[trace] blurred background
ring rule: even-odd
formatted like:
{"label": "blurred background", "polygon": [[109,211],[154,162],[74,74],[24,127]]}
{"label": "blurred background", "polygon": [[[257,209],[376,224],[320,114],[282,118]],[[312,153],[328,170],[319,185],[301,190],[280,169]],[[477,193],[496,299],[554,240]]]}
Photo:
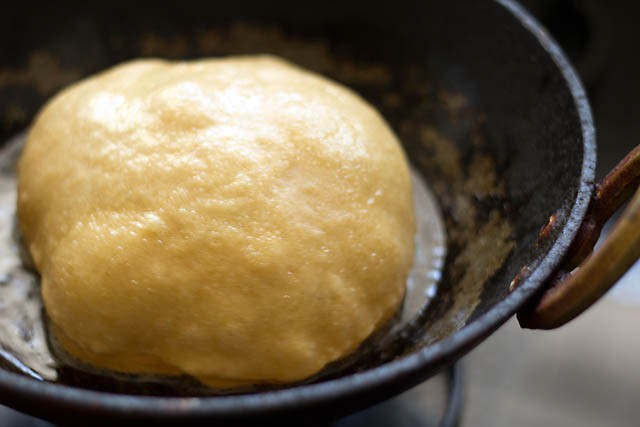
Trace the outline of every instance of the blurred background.
{"label": "blurred background", "polygon": [[[513,319],[465,358],[465,396],[462,427],[603,426],[637,427],[640,422],[640,336],[636,330],[640,320],[640,263],[597,305],[568,325],[556,331],[543,332],[523,331]],[[602,176],[633,147],[639,143],[640,125],[640,24],[640,3],[632,0],[525,0],[521,3],[536,15],[565,49],[587,87],[596,120],[599,158],[598,177]],[[444,379],[436,378],[384,404],[340,421],[337,426],[435,426],[444,406]],[[25,416],[0,406],[0,426],[17,427],[51,426],[45,422]]]}

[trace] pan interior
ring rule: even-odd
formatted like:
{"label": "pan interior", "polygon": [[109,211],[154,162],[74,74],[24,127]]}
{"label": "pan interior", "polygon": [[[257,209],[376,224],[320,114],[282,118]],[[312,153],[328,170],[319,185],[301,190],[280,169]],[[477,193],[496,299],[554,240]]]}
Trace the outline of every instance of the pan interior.
{"label": "pan interior", "polygon": [[[501,266],[513,248],[512,228],[508,218],[507,189],[485,139],[482,113],[474,109],[462,93],[436,86],[428,74],[414,63],[375,59],[357,54],[353,47],[318,36],[290,33],[275,25],[242,21],[192,35],[167,35],[148,30],[132,38],[137,49],[124,56],[157,56],[177,58],[265,52],[280,55],[296,63],[334,78],[353,88],[376,106],[390,123],[403,143],[413,166],[419,226],[431,230],[419,242],[416,261],[408,286],[408,297],[399,316],[399,324],[367,343],[359,356],[329,368],[312,381],[319,381],[377,366],[449,335],[463,326],[481,300],[484,284]],[[5,365],[33,378],[51,380],[82,387],[127,393],[161,395],[199,395],[207,392],[189,381],[184,388],[173,381],[105,376],[84,367],[77,370],[71,362],[56,368],[55,358],[48,351],[35,275],[17,266],[8,273],[13,278],[4,289],[5,294],[22,295],[23,314],[16,320],[7,322],[5,335],[14,337],[13,353],[5,349]],[[15,138],[5,149],[7,168],[11,172],[21,140]],[[70,69],[59,73],[58,85],[82,76],[87,71]],[[446,265],[441,272],[445,258],[443,221],[447,228],[449,252]],[[116,48],[124,49],[132,43],[116,37],[111,40]],[[203,51],[193,55],[190,36]],[[433,189],[437,202],[423,184],[424,179]],[[474,150],[462,151],[460,144],[472,146]],[[441,205],[444,220],[440,219],[436,204]],[[25,347],[20,339],[27,335],[30,339]],[[440,281],[438,293],[431,287]]]}
{"label": "pan interior", "polygon": [[[509,295],[509,282],[524,265],[536,266],[560,235],[577,197],[583,159],[582,136],[574,100],[552,59],[532,35],[518,27],[505,9],[468,0],[451,6],[446,2],[395,2],[386,6],[361,8],[356,1],[328,8],[324,2],[285,2],[273,4],[233,2],[211,9],[182,8],[179,14],[167,9],[122,15],[120,9],[101,6],[92,11],[79,6],[60,6],[46,22],[18,8],[7,12],[0,20],[21,22],[21,29],[11,32],[1,25],[0,48],[17,53],[0,58],[0,142],[27,127],[40,105],[61,87],[118,62],[146,55],[173,59],[236,54],[273,53],[339,81],[357,91],[380,110],[402,141],[412,164],[433,191],[442,212],[448,239],[448,250],[438,290],[420,324],[376,356],[346,372],[363,371],[411,353],[451,336],[491,311]],[[559,211],[557,226],[546,243],[536,244],[538,231],[555,211]],[[93,381],[68,379],[68,384],[128,393],[126,389]]]}

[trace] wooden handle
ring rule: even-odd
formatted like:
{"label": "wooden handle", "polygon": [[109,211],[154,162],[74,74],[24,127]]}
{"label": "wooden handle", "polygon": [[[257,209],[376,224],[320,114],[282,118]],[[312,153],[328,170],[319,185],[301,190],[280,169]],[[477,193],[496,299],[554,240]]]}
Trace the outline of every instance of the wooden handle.
{"label": "wooden handle", "polygon": [[[554,276],[547,290],[535,304],[524,309],[517,315],[521,327],[533,329],[552,329],[563,325],[577,316],[598,300],[640,257],[640,166],[640,145],[633,150],[608,174],[596,188],[583,224],[576,235],[560,269]],[[610,233],[597,251],[593,253],[593,248],[605,223],[632,195],[633,197]],[[554,223],[555,214],[541,233],[542,238],[546,237]]]}

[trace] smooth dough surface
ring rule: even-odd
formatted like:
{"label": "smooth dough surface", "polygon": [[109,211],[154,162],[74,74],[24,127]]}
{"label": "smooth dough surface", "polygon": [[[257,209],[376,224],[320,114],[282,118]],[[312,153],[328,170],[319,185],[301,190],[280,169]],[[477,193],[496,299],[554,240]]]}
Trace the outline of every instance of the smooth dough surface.
{"label": "smooth dough surface", "polygon": [[188,374],[213,387],[297,381],[319,372],[326,364],[352,353],[364,339],[393,316],[402,300],[413,253],[414,224],[411,186],[406,159],[396,138],[379,114],[356,94],[334,82],[270,56],[246,56],[173,63],[159,60],[139,60],[122,64],[69,87],[52,99],[38,115],[19,163],[18,213],[21,230],[42,280],[42,295],[56,336],[68,353],[87,363],[114,371],[160,374]]}

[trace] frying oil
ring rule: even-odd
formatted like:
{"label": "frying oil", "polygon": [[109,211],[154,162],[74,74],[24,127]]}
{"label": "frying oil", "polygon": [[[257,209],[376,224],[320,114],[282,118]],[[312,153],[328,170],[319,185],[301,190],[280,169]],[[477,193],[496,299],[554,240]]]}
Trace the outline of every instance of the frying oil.
{"label": "frying oil", "polygon": [[[205,390],[192,380],[116,374],[108,373],[86,366],[62,354],[53,339],[48,339],[46,317],[40,296],[39,281],[37,273],[28,268],[23,261],[16,221],[16,208],[17,186],[16,166],[26,135],[21,133],[0,147],[0,366],[42,381],[59,382],[115,391],[148,394],[189,394],[216,393],[216,390]],[[414,262],[407,281],[406,296],[402,307],[392,324],[367,341],[357,353],[343,361],[335,362],[312,380],[334,375],[362,360],[362,354],[382,353],[415,328],[425,310],[436,294],[446,253],[445,227],[434,196],[418,172],[412,169],[412,178],[416,227]]]}

